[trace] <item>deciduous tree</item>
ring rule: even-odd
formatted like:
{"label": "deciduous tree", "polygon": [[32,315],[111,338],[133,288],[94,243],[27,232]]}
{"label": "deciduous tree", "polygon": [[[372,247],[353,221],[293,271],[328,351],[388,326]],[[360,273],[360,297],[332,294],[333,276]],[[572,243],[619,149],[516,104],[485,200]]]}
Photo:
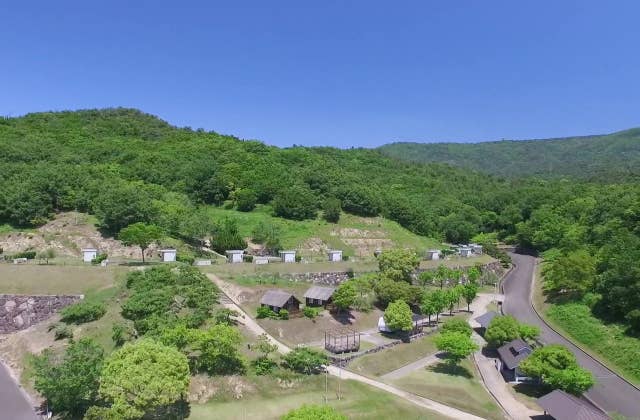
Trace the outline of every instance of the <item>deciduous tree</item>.
{"label": "deciduous tree", "polygon": [[142,261],[145,262],[145,256],[144,254],[146,250],[151,244],[160,240],[163,236],[163,232],[161,228],[155,225],[138,222],[123,228],[118,235],[120,240],[126,245],[135,245],[140,247],[142,255]]}

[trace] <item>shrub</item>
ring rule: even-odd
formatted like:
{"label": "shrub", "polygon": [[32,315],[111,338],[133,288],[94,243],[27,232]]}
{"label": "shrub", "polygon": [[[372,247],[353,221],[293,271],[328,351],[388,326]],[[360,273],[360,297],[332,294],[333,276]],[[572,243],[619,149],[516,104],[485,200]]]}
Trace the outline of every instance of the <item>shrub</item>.
{"label": "shrub", "polygon": [[312,319],[313,319],[319,315],[321,309],[308,306],[303,307],[303,313],[305,317]]}
{"label": "shrub", "polygon": [[36,259],[35,258],[37,254],[36,251],[32,251],[28,250],[30,251],[23,251],[13,255],[14,260],[15,259],[20,258],[32,259]]}
{"label": "shrub", "polygon": [[282,420],[347,420],[348,417],[340,413],[330,406],[326,405],[304,405],[297,409],[290,411],[282,417]]}
{"label": "shrub", "polygon": [[251,189],[245,188],[247,189],[241,189],[235,192],[235,199],[237,208],[239,211],[246,212],[252,211],[255,207],[257,202],[257,196],[255,192]]}
{"label": "shrub", "polygon": [[256,375],[266,375],[271,373],[277,366],[276,362],[267,357],[259,357],[251,362],[251,366],[254,368]]}
{"label": "shrub", "polygon": [[195,258],[193,255],[187,254],[180,252],[182,253],[177,253],[176,257],[176,261],[187,264],[188,265],[193,265]]}
{"label": "shrub", "polygon": [[73,339],[73,332],[71,328],[67,325],[61,323],[57,323],[51,325],[48,330],[50,331],[53,330],[54,334],[54,339],[57,340],[68,339],[66,338]]}
{"label": "shrub", "polygon": [[269,318],[273,318],[277,317],[277,314],[268,307],[266,306],[261,306],[257,308],[257,317],[258,319]]}
{"label": "shrub", "polygon": [[282,309],[277,313],[278,319],[284,320],[288,320],[289,318],[289,311],[285,309]]}
{"label": "shrub", "polygon": [[252,263],[253,261],[253,255],[249,255],[245,254],[244,256],[243,254],[243,261],[248,263]]}
{"label": "shrub", "polygon": [[302,257],[302,256],[298,254],[296,254],[295,258],[295,262],[299,263],[300,261],[301,263]]}
{"label": "shrub", "polygon": [[339,199],[333,198],[327,198],[324,202],[322,208],[323,212],[322,216],[324,220],[330,223],[338,223],[340,218],[341,208],[341,203]]}
{"label": "shrub", "polygon": [[287,368],[299,373],[310,374],[321,372],[322,367],[328,362],[328,358],[323,352],[306,347],[300,347],[295,349],[283,356],[283,365]]}
{"label": "shrub", "polygon": [[82,301],[66,307],[61,312],[62,317],[61,320],[66,323],[71,323],[80,324],[97,320],[101,318],[106,312],[105,304],[92,302]]}
{"label": "shrub", "polygon": [[104,253],[99,253],[95,258],[91,260],[91,264],[98,265],[102,263],[102,261],[106,260],[108,258],[108,254]]}
{"label": "shrub", "polygon": [[519,337],[519,324],[512,316],[498,316],[491,321],[485,333],[485,338],[491,347],[498,347]]}
{"label": "shrub", "polygon": [[121,323],[117,323],[112,326],[112,339],[117,347],[122,346],[125,342],[130,341],[133,337],[133,333],[128,325]]}
{"label": "shrub", "polygon": [[297,220],[314,219],[317,213],[316,206],[316,197],[309,189],[299,186],[294,186],[282,190],[277,194],[272,203],[274,215],[288,219]]}
{"label": "shrub", "polygon": [[472,329],[470,325],[464,319],[458,318],[453,318],[448,320],[443,324],[442,329],[442,333],[454,332],[458,332],[463,334],[469,337],[472,335]]}

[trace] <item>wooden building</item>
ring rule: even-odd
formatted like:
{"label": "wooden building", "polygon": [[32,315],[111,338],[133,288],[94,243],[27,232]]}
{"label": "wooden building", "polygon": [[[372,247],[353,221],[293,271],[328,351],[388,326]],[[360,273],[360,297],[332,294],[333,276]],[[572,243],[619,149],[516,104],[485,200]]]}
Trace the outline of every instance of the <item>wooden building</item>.
{"label": "wooden building", "polygon": [[305,292],[304,296],[305,300],[305,304],[308,306],[321,306],[325,307],[331,302],[333,293],[335,292],[335,288],[326,286],[313,286]]}
{"label": "wooden building", "polygon": [[300,301],[291,293],[281,290],[268,290],[263,296],[260,302],[261,306],[268,307],[273,311],[277,313],[282,309],[286,309],[290,313],[295,313],[300,311]]}

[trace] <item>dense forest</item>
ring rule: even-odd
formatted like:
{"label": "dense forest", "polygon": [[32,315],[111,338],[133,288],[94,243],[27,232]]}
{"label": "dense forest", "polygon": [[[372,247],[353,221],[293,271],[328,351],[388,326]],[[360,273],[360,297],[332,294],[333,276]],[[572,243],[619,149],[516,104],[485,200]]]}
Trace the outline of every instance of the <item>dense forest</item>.
{"label": "dense forest", "polygon": [[[597,315],[629,323],[631,332],[640,329],[640,185],[630,182],[612,183],[638,171],[637,154],[632,151],[640,130],[613,135],[609,149],[592,169],[596,173],[615,157],[617,169],[593,182],[530,178],[504,179],[441,163],[411,163],[388,157],[378,150],[293,147],[282,149],[201,130],[176,128],[152,116],[128,108],[35,114],[0,120],[0,222],[16,226],[38,226],[58,211],[77,210],[95,214],[105,232],[115,234],[135,222],[154,223],[169,235],[187,240],[202,238],[202,205],[231,205],[242,211],[251,211],[257,202],[271,206],[275,216],[293,219],[314,218],[324,213],[339,217],[339,211],[365,216],[382,215],[419,234],[454,242],[503,240],[544,254],[550,263],[548,291],[575,299],[587,299]],[[518,143],[489,144],[486,148],[499,147],[507,151],[489,159],[484,155],[470,160],[476,168],[490,172],[505,155],[526,156],[532,169],[537,161],[564,162],[572,156],[574,160],[551,167],[560,175],[583,166],[588,154],[554,152],[557,144],[606,144],[599,138],[569,140],[521,144],[539,151],[540,157],[523,155]],[[600,153],[601,147],[592,147],[590,153]]]}
{"label": "dense forest", "polygon": [[378,149],[385,155],[403,160],[422,163],[439,162],[472,169],[503,177],[512,177],[533,176],[547,178],[569,177],[598,182],[620,181],[629,179],[636,180],[639,174],[640,162],[640,127],[607,135],[536,140],[504,141],[473,143],[395,143],[382,146]]}

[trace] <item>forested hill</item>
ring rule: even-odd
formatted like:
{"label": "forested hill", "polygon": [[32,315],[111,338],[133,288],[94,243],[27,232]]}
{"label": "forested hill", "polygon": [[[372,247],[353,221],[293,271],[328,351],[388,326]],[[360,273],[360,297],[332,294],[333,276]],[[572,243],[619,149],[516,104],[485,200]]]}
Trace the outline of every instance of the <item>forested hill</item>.
{"label": "forested hill", "polygon": [[607,135],[534,140],[504,141],[473,143],[395,143],[382,146],[378,149],[387,156],[414,162],[439,162],[472,169],[504,177],[534,176],[548,178],[569,177],[603,182],[637,179],[640,174],[640,127]]}
{"label": "forested hill", "polygon": [[[596,314],[627,323],[640,334],[640,183],[608,184],[581,181],[526,179],[500,179],[476,172],[439,163],[421,164],[386,157],[377,150],[292,147],[282,149],[215,133],[176,127],[139,111],[125,108],[68,112],[40,113],[0,120],[0,223],[15,226],[38,226],[60,211],[75,210],[94,214],[104,231],[116,234],[136,221],[155,225],[169,236],[193,243],[208,235],[221,236],[231,221],[208,220],[207,206],[223,206],[251,212],[257,202],[270,209],[275,217],[298,220],[317,218],[319,214],[339,216],[343,212],[361,216],[382,215],[419,234],[453,242],[479,241],[488,244],[497,239],[544,252],[553,274],[547,290],[589,301]],[[592,156],[601,148],[605,160],[621,168],[635,168],[639,130],[604,137],[537,142],[460,146],[462,151],[496,147],[495,157],[488,152],[475,160],[477,169],[499,168],[499,160],[507,158],[510,145],[519,152],[510,151],[529,172],[537,173],[533,161],[540,162],[546,147],[575,147],[554,160],[559,170],[586,176],[586,171],[606,167]],[[519,148],[532,148],[528,156]],[[596,163],[588,161],[590,153]]]}

